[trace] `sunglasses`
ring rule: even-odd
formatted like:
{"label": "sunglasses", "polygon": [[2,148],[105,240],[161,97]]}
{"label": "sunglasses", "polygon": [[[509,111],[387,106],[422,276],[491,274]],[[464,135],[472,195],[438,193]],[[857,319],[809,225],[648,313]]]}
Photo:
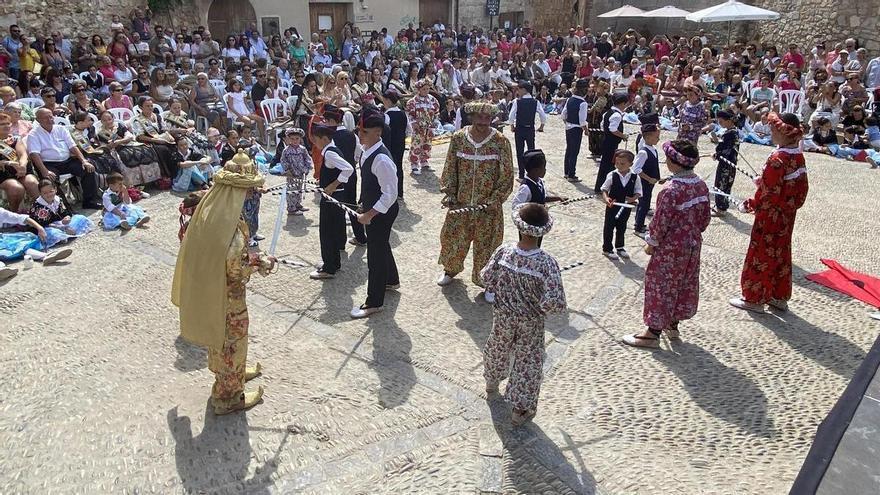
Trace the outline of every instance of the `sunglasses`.
{"label": "sunglasses", "polygon": [[115,93],[116,92],[121,92],[124,90],[120,88],[113,88],[115,89],[110,90]]}

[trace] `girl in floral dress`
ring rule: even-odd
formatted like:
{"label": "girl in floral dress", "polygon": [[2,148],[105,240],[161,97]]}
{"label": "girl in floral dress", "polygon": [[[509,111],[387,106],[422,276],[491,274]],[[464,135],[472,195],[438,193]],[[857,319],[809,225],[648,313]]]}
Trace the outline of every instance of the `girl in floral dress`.
{"label": "girl in floral dress", "polygon": [[658,348],[660,334],[665,330],[670,340],[679,340],[678,322],[692,318],[697,310],[699,298],[699,279],[702,233],[710,222],[708,187],[693,171],[699,160],[699,154],[695,145],[685,139],[664,143],[663,148],[667,158],[667,167],[673,176],[669,183],[658,195],[654,216],[650,224],[646,242],[645,252],[651,256],[645,275],[645,299],[643,316],[647,329],[640,334],[626,335],[621,340],[626,344],[637,347]]}
{"label": "girl in floral dress", "polygon": [[410,160],[412,173],[419,176],[423,167],[427,168],[431,153],[434,122],[440,111],[439,101],[433,96],[429,94],[430,84],[426,78],[416,83],[418,94],[407,102],[406,113],[412,128],[412,139],[410,147]]}
{"label": "girl in floral dress", "polygon": [[500,381],[507,378],[506,397],[512,406],[512,422],[516,425],[522,424],[535,416],[542,377],[544,357],[544,327],[545,315],[566,310],[566,301],[561,278],[561,271],[555,258],[538,247],[538,241],[552,229],[553,221],[545,207],[536,203],[524,203],[513,212],[513,220],[521,234],[519,243],[500,246],[494,253],[489,262],[481,271],[481,277],[487,288],[496,294],[492,330],[483,352],[484,356],[486,389],[489,394],[497,393]]}
{"label": "girl in floral dress", "polygon": [[702,89],[698,86],[689,86],[685,88],[686,97],[686,101],[680,105],[679,110],[680,121],[677,139],[690,141],[695,146],[697,146],[699,137],[708,121],[708,114],[704,105],[700,97]]}

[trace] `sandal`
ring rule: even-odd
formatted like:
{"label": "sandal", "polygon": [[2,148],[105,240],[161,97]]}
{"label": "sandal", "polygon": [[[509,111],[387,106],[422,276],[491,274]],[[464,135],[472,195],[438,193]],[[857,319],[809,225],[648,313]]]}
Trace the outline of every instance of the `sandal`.
{"label": "sandal", "polygon": [[250,392],[243,392],[241,395],[240,401],[236,404],[230,407],[221,407],[215,406],[214,413],[219,416],[233,413],[239,411],[243,411],[253,407],[261,402],[264,390],[262,386],[259,386],[256,391]]}
{"label": "sandal", "polygon": [[680,340],[680,332],[678,327],[679,323],[674,321],[665,331],[669,340],[676,341]]}
{"label": "sandal", "polygon": [[624,337],[620,340],[625,344],[635,347],[650,348],[659,348],[659,338],[655,336],[641,336],[637,334],[623,336]]}

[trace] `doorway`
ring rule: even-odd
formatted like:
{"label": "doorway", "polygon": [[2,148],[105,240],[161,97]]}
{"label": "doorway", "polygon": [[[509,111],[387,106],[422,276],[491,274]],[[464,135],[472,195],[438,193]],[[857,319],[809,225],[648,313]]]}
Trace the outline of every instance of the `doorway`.
{"label": "doorway", "polygon": [[349,20],[349,14],[352,4],[348,3],[309,3],[310,19],[310,27],[312,33],[320,33],[323,31],[333,35],[337,48],[341,48],[342,38],[341,36],[343,27]]}
{"label": "doorway", "polygon": [[249,0],[214,0],[211,4],[208,13],[208,26],[213,38],[218,40],[225,40],[228,35],[233,33],[240,34],[244,32],[251,24],[257,22],[254,9]]}
{"label": "doorway", "polygon": [[499,15],[498,19],[498,23],[499,27],[507,29],[512,29],[522,25],[524,18],[524,12],[520,11],[518,12],[504,12]]}
{"label": "doorway", "polygon": [[432,26],[437,21],[447,26],[450,25],[449,20],[450,4],[450,0],[419,0],[419,18],[423,26]]}

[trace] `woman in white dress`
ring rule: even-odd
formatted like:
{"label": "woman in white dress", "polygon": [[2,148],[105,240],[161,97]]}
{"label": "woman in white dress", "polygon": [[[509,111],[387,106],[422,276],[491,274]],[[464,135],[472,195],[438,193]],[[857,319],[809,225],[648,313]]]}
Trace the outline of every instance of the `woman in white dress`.
{"label": "woman in white dress", "polygon": [[265,144],[265,120],[254,112],[249,109],[245,101],[246,94],[243,90],[242,82],[237,79],[233,79],[228,82],[226,93],[224,97],[227,109],[227,117],[234,122],[240,122],[252,128],[256,125],[257,131],[257,139],[263,144]]}

